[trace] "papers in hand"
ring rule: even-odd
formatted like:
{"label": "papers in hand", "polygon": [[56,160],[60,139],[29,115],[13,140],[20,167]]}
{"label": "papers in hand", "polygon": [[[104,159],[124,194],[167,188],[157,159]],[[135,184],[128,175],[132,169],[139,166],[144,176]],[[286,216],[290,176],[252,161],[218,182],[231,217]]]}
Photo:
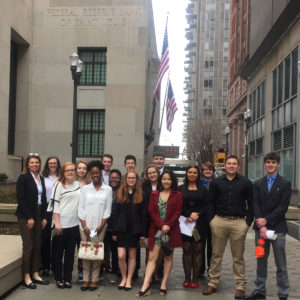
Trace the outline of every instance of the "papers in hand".
{"label": "papers in hand", "polygon": [[179,219],[181,233],[183,234],[191,237],[192,236],[192,232],[194,228],[195,224],[195,222],[189,223],[186,224],[186,220],[187,218],[183,216],[180,216]]}
{"label": "papers in hand", "polygon": [[97,232],[95,230],[91,230],[93,231],[90,231],[90,236],[91,238],[97,235]]}
{"label": "papers in hand", "polygon": [[267,230],[266,235],[267,239],[271,240],[275,240],[277,238],[277,234],[276,236],[275,231],[271,230]]}

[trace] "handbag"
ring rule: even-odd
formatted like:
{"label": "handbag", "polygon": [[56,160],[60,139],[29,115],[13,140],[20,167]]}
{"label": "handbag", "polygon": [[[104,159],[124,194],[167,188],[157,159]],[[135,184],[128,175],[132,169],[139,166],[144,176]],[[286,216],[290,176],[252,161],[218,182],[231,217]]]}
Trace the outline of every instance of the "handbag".
{"label": "handbag", "polygon": [[167,234],[164,234],[166,235],[160,237],[160,238],[162,242],[162,246],[161,246],[166,256],[168,256],[172,254],[173,252],[173,251],[170,247],[168,242],[169,238]]}
{"label": "handbag", "polygon": [[99,242],[95,243],[87,241],[82,241],[81,240],[80,245],[78,252],[78,258],[88,260],[104,260],[104,244],[103,242]]}

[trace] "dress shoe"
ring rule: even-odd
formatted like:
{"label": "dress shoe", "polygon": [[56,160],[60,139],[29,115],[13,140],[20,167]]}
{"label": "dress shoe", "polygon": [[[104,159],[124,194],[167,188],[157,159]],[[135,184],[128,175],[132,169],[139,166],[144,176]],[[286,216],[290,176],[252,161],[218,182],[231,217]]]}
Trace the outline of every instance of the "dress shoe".
{"label": "dress shoe", "polygon": [[245,297],[245,291],[243,290],[236,289],[235,295],[235,299],[244,299]]}
{"label": "dress shoe", "polygon": [[210,295],[216,292],[216,288],[210,287],[212,286],[208,286],[203,290],[202,294],[205,295]]}
{"label": "dress shoe", "polygon": [[148,288],[144,291],[139,291],[136,295],[136,297],[141,297],[150,296],[151,294],[151,288],[149,285]]}
{"label": "dress shoe", "polygon": [[191,287],[191,284],[193,283],[189,282],[183,282],[183,287],[187,288]]}
{"label": "dress shoe", "polygon": [[192,283],[190,287],[193,288],[198,288],[199,287],[199,283]]}
{"label": "dress shoe", "polygon": [[23,284],[26,288],[31,289],[35,289],[38,287],[32,282],[31,282],[28,284],[24,283],[26,282],[24,280]]}
{"label": "dress shoe", "polygon": [[245,296],[245,300],[253,300],[262,299],[266,299],[266,296],[263,294],[257,292],[253,292],[252,294],[246,297]]}
{"label": "dress shoe", "polygon": [[82,282],[81,289],[83,291],[87,291],[89,288],[89,282]]}
{"label": "dress shoe", "polygon": [[95,291],[96,290],[98,286],[97,287],[97,282],[91,282],[89,286],[89,291]]}
{"label": "dress shoe", "polygon": [[44,279],[40,280],[33,279],[33,281],[32,279],[33,283],[43,285],[47,285],[50,283],[48,281]]}

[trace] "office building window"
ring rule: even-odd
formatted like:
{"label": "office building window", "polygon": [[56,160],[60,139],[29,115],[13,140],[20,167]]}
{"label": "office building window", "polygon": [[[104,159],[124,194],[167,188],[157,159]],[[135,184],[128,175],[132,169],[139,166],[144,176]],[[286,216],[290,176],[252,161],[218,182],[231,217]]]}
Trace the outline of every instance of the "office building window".
{"label": "office building window", "polygon": [[213,80],[204,80],[204,87],[211,88],[213,85]]}
{"label": "office building window", "polygon": [[297,81],[298,71],[297,67],[298,59],[298,46],[273,70],[273,74],[272,119],[272,150],[278,152],[281,158],[281,163],[280,170],[281,174],[291,181],[293,188],[295,185],[295,172],[296,150],[296,133],[297,111]]}
{"label": "office building window", "polygon": [[78,110],[78,138],[77,157],[100,157],[104,152],[105,123],[105,110]]}
{"label": "office building window", "polygon": [[249,106],[251,110],[252,114],[250,124],[248,130],[248,138],[249,142],[247,151],[249,159],[248,162],[248,176],[250,180],[255,181],[263,176],[263,162],[264,144],[265,122],[265,90],[266,84],[265,80],[260,83],[250,95],[249,98]]}
{"label": "office building window", "polygon": [[8,154],[11,155],[15,154],[15,139],[16,117],[16,100],[17,78],[17,60],[18,46],[15,42],[11,42],[11,46],[10,67],[10,79],[9,100],[9,111],[8,120],[9,118],[8,125]]}
{"label": "office building window", "polygon": [[107,48],[79,48],[78,50],[80,58],[84,63],[84,68],[80,80],[80,85],[106,85],[107,58]]}

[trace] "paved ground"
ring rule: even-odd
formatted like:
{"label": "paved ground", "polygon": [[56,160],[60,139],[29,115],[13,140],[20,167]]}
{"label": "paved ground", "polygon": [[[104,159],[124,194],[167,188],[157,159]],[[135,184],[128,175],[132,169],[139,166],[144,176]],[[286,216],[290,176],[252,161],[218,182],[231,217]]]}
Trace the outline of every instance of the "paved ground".
{"label": "paved ground", "polygon": [[[79,283],[76,282],[76,273],[74,270],[74,281],[72,289],[68,290],[60,290],[53,284],[46,286],[38,286],[37,290],[29,290],[20,285],[13,291],[4,298],[8,300],[21,300],[62,299],[66,299],[71,298],[72,300],[83,299],[87,300],[90,299],[133,299],[141,284],[145,268],[143,266],[140,271],[140,277],[134,283],[133,289],[128,292],[118,290],[116,286],[110,285],[107,280],[108,276],[102,281],[97,291],[91,292],[81,292]],[[176,250],[175,254],[174,265],[168,285],[168,295],[164,298],[173,300],[182,299],[196,300],[200,299],[215,300],[220,299],[225,300],[234,299],[234,281],[232,275],[232,262],[229,245],[227,246],[222,268],[222,274],[219,287],[217,293],[210,296],[203,296],[201,292],[207,283],[206,278],[200,280],[200,289],[193,290],[182,288],[182,282],[184,278],[181,257],[181,250]],[[300,242],[288,236],[286,248],[290,283],[291,287],[290,300],[300,299]],[[247,293],[252,291],[256,267],[256,259],[254,253],[254,234],[251,229],[247,237],[245,256],[246,266],[246,270],[248,278]],[[274,265],[274,257],[270,254],[268,272],[269,276],[267,284],[267,300],[273,300],[278,299],[277,295],[276,280],[276,269]],[[159,286],[153,286],[151,296],[147,299],[163,299],[159,295]],[[50,281],[53,282],[53,277],[50,275]]]}

